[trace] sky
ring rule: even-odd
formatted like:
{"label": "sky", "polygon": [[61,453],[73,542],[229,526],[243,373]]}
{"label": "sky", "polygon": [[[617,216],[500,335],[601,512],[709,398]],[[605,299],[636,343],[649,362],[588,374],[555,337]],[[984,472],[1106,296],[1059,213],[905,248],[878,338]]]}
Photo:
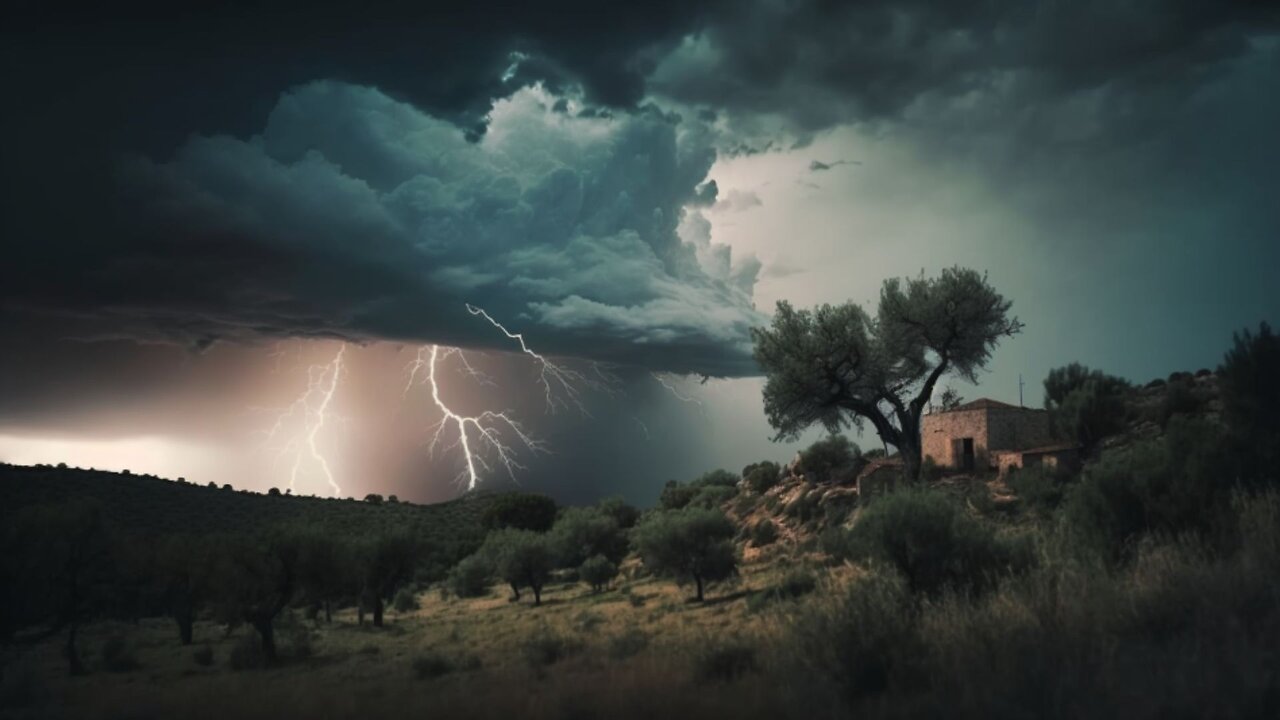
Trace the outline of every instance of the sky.
{"label": "sky", "polygon": [[[1074,360],[1138,381],[1216,365],[1236,330],[1280,317],[1280,92],[1280,14],[1267,3],[1152,0],[1135,2],[687,1],[626,6],[588,2],[484,3],[439,11],[419,2],[346,10],[321,3],[7,4],[4,21],[3,261],[0,265],[0,461],[122,469],[254,489],[359,497],[372,491],[422,502],[448,499],[470,487],[534,489],[574,503],[617,494],[648,505],[664,482],[763,459],[786,460],[819,433],[778,444],[764,416],[749,329],[766,325],[779,299],[804,307],[852,301],[873,308],[882,282],[959,265],[984,271],[1026,328],[999,346],[978,385],[949,381],[963,395],[1039,404],[1047,370]],[[469,470],[455,419],[477,417],[504,445],[487,447],[480,426],[466,426],[475,461]]]}

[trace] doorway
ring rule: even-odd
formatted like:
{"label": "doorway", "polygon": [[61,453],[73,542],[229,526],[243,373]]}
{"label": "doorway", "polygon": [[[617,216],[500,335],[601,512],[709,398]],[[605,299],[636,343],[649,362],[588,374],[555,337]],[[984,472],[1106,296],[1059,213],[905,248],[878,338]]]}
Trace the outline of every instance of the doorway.
{"label": "doorway", "polygon": [[961,466],[964,471],[971,472],[975,469],[975,457],[974,442],[973,438],[964,438],[962,441],[962,461]]}

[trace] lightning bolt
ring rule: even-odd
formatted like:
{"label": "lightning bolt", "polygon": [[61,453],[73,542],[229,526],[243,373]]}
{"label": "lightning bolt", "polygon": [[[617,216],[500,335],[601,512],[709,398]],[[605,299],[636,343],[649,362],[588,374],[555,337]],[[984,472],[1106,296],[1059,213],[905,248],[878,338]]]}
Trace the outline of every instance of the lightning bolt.
{"label": "lightning bolt", "polygon": [[280,446],[277,455],[277,461],[292,457],[289,485],[290,491],[296,491],[298,479],[307,465],[315,467],[330,487],[335,498],[341,496],[341,489],[335,480],[331,467],[318,445],[318,440],[327,423],[333,416],[330,408],[338,386],[339,378],[344,371],[343,361],[346,345],[342,344],[329,363],[311,365],[307,372],[308,380],[306,389],[292,404],[279,413],[273,425],[267,432],[267,442],[271,443],[299,421],[302,426],[302,431]]}
{"label": "lightning bolt", "polygon": [[548,411],[554,413],[560,408],[566,408],[571,405],[584,415],[590,416],[582,401],[583,388],[612,395],[617,379],[606,371],[596,362],[591,365],[596,378],[590,377],[581,372],[554,362],[547,357],[536,352],[529,346],[522,333],[513,333],[495,319],[485,310],[467,303],[465,307],[471,315],[482,317],[507,337],[518,342],[522,353],[532,358],[539,371],[539,383],[543,389]]}
{"label": "lightning bolt", "polygon": [[[432,400],[443,417],[428,430],[432,433],[427,452],[433,456],[449,432],[456,433],[456,438],[446,449],[459,448],[463,456],[465,467],[456,480],[460,483],[465,482],[468,490],[474,490],[481,479],[481,471],[490,472],[495,464],[501,466],[514,481],[516,470],[526,469],[515,457],[517,447],[535,453],[548,452],[546,446],[531,435],[507,412],[486,411],[476,415],[463,415],[453,410],[442,398],[437,377],[439,362],[454,357],[458,358],[464,373],[474,378],[487,378],[473,368],[460,349],[431,345],[418,349],[415,360],[409,366],[410,374],[405,390],[406,396],[416,383],[429,385]],[[486,453],[492,456],[493,463],[486,459]]]}
{"label": "lightning bolt", "polygon": [[681,393],[672,382],[670,377],[654,372],[650,373],[654,379],[666,389],[676,398],[682,402],[695,404],[701,408],[703,404],[700,400],[692,396]]}

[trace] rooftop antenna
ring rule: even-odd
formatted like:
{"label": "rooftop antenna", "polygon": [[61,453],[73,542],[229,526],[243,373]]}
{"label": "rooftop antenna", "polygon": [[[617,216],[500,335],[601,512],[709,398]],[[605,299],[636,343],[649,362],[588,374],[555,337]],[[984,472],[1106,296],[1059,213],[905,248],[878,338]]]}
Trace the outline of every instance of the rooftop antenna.
{"label": "rooftop antenna", "polygon": [[1020,407],[1025,407],[1023,401],[1023,388],[1024,384],[1022,375],[1020,372],[1019,377],[1019,401]]}

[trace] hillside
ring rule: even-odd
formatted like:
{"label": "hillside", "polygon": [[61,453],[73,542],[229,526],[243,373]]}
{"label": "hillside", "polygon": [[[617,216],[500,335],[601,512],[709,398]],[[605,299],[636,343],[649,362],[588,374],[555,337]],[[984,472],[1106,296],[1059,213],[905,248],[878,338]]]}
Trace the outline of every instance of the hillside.
{"label": "hillside", "polygon": [[167,480],[153,476],[46,466],[20,466],[0,464],[0,524],[7,525],[11,516],[25,507],[74,499],[87,500],[98,506],[109,524],[130,533],[144,536],[183,532],[201,535],[218,533],[249,534],[282,524],[303,524],[347,537],[363,537],[387,528],[411,528],[448,562],[468,553],[482,541],[484,532],[479,520],[495,494],[481,493],[440,504],[420,505],[404,502],[369,502],[346,499],[261,494]]}

